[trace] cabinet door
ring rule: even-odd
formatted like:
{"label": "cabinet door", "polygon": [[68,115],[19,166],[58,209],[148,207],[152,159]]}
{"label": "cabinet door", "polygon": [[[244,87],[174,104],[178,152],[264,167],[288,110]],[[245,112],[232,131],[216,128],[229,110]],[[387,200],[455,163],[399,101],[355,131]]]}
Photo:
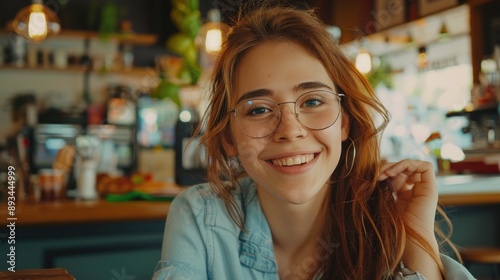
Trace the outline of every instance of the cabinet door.
{"label": "cabinet door", "polygon": [[[133,280],[151,279],[161,254],[164,224],[164,220],[159,221],[139,221],[51,226],[47,225],[35,226],[16,226],[15,233],[15,269],[64,268],[77,279],[94,279]],[[9,246],[3,237],[0,241],[0,252],[8,252]],[[7,264],[7,254],[0,254],[0,262]],[[6,270],[6,266],[1,270]]]}

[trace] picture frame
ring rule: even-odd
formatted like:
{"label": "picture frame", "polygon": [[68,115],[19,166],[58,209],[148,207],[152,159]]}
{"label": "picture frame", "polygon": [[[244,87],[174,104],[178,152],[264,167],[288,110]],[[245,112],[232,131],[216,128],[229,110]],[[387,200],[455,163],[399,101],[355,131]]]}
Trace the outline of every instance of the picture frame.
{"label": "picture frame", "polygon": [[419,0],[418,4],[419,16],[422,17],[439,12],[452,7],[458,6],[459,2],[458,0]]}
{"label": "picture frame", "polygon": [[406,0],[374,0],[374,8],[371,12],[371,15],[376,27],[376,30],[379,31],[384,30],[397,25],[402,24],[406,21]]}

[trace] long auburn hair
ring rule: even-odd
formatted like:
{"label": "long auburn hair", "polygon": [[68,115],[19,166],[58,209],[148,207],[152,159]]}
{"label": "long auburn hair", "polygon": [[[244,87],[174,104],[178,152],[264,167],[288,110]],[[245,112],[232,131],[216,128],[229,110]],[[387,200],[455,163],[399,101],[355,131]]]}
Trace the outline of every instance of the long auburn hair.
{"label": "long auburn hair", "polygon": [[[347,58],[313,11],[280,5],[261,5],[238,17],[225,39],[212,73],[211,95],[208,109],[203,118],[204,131],[201,140],[206,149],[207,161],[207,176],[213,188],[224,201],[231,217],[240,228],[244,231],[244,219],[242,211],[230,192],[238,187],[238,179],[246,175],[238,161],[226,155],[222,145],[223,139],[231,141],[229,125],[231,108],[234,104],[233,88],[235,81],[235,72],[245,54],[254,47],[268,41],[284,41],[296,43],[305,49],[322,63],[338,91],[345,94],[342,103],[342,113],[349,117],[349,136],[353,141],[357,152],[354,159],[350,150],[351,141],[344,141],[340,161],[331,178],[331,190],[328,205],[329,226],[324,229],[324,238],[334,241],[341,245],[333,250],[326,251],[328,257],[317,261],[318,268],[322,273],[324,279],[392,279],[401,269],[401,263],[407,238],[411,238],[431,254],[440,267],[444,275],[444,271],[438,256],[433,253],[430,245],[405,223],[393,197],[393,190],[389,180],[377,182],[381,164],[379,149],[379,136],[389,120],[389,113],[380,102],[364,76],[357,71],[351,60]],[[355,160],[351,168],[350,160]]]}

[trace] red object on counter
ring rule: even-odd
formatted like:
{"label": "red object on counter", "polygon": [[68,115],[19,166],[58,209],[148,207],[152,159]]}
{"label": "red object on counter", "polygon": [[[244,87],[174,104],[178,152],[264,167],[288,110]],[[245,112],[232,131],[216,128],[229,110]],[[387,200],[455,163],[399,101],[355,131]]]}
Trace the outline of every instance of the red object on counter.
{"label": "red object on counter", "polygon": [[459,173],[488,174],[500,174],[500,153],[493,150],[486,152],[476,152],[466,153],[466,157],[463,161],[457,162],[450,162],[450,170]]}
{"label": "red object on counter", "polygon": [[461,174],[462,173],[487,174],[499,174],[500,172],[499,165],[497,164],[485,164],[484,162],[474,161],[462,161],[460,162],[451,162],[450,164],[450,168],[451,170]]}

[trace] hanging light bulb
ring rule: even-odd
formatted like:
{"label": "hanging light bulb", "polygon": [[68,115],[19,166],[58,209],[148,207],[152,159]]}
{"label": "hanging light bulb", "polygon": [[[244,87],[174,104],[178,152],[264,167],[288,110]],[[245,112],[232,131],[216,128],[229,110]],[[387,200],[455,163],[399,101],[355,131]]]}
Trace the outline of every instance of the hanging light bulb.
{"label": "hanging light bulb", "polygon": [[42,0],[33,0],[32,5],[24,8],[18,13],[12,23],[15,32],[20,35],[29,40],[37,42],[42,41],[52,35],[59,33],[61,28],[59,20],[54,12],[44,5]]}
{"label": "hanging light bulb", "polygon": [[372,61],[371,56],[366,49],[362,48],[361,48],[356,57],[355,61],[355,65],[359,72],[366,74],[370,72],[372,68]]}
{"label": "hanging light bulb", "polygon": [[210,68],[210,66],[213,62],[221,49],[223,41],[223,38],[229,29],[227,25],[221,22],[221,15],[218,9],[210,9],[207,15],[208,21],[202,26],[198,40],[199,45],[202,52],[201,58],[205,68]]}
{"label": "hanging light bulb", "polygon": [[221,22],[221,12],[217,9],[212,9],[208,11],[207,16],[208,21],[202,27],[200,32],[201,44],[202,50],[210,54],[217,55],[221,48],[224,34],[228,31],[227,25]]}
{"label": "hanging light bulb", "polygon": [[207,31],[205,43],[205,50],[210,53],[217,53],[220,51],[222,43],[222,31],[219,29],[211,29]]}

